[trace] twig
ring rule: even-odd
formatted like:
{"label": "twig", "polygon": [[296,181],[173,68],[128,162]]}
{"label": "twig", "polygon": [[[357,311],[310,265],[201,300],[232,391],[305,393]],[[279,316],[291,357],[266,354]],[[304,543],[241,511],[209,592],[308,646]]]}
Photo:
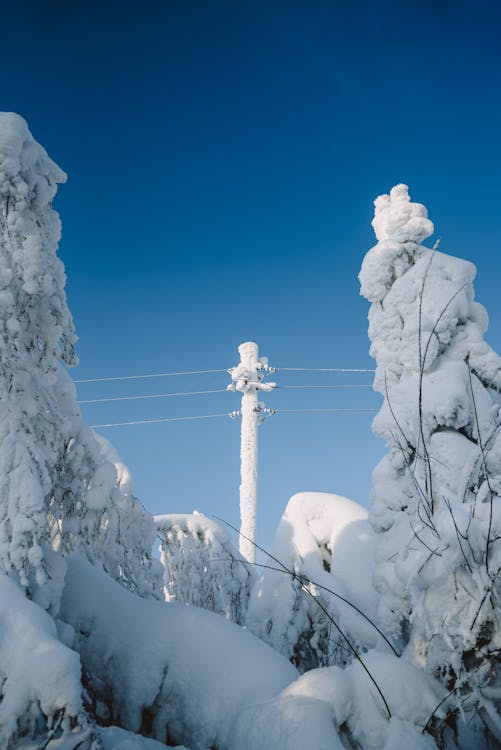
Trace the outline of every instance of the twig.
{"label": "twig", "polygon": [[[399,657],[401,656],[387,637],[371,619],[360,609],[346,598],[329,588],[315,581],[300,573],[293,573],[292,576],[302,582],[316,586],[316,587],[329,593],[342,601],[352,608],[358,613],[374,628],[387,644],[393,652],[395,656]],[[252,565],[262,568],[289,575],[291,574],[288,570],[254,562]],[[245,565],[250,563],[243,560],[239,560],[237,561]]]}
{"label": "twig", "polygon": [[56,733],[60,728],[65,715],[65,708],[63,707],[60,711],[58,716],[56,722],[48,734],[47,738],[38,750],[46,750],[50,742],[54,737]]}
{"label": "twig", "polygon": [[427,488],[430,498],[430,506],[431,514],[433,514],[433,499],[432,482],[430,462],[425,440],[423,427],[422,404],[422,385],[427,349],[423,359],[422,352],[422,311],[425,286],[431,265],[435,255],[436,248],[438,247],[439,241],[436,242],[430,255],[430,259],[425,271],[419,297],[418,326],[418,351],[420,378],[419,381],[418,406],[420,433],[423,445],[427,475]]}
{"label": "twig", "polygon": [[423,539],[419,536],[417,532],[414,528],[409,518],[409,524],[413,533],[414,537],[425,547],[427,548],[432,555],[436,555],[440,557],[443,557],[442,553],[437,551],[439,549],[438,548],[434,550],[426,544]]}
{"label": "twig", "polygon": [[454,293],[442,310],[436,320],[426,344],[422,362],[420,367],[419,388],[419,413],[420,431],[423,444],[423,449],[427,458],[427,468],[430,482],[429,487],[431,506],[431,511],[433,514],[433,495],[431,483],[431,467],[428,453],[424,436],[422,412],[423,379],[427,356],[431,342],[440,321],[449,307],[457,296],[469,285],[465,283]]}
{"label": "twig", "polygon": [[461,537],[452,509],[450,502],[445,496],[442,496],[443,500],[445,504],[448,509],[452,519],[458,542],[459,546],[467,567],[470,573],[470,574],[474,574],[472,568],[467,558],[461,542]]}
{"label": "twig", "polygon": [[485,559],[487,574],[490,575],[489,566],[489,550],[492,527],[493,511],[493,493],[486,464],[485,453],[481,435],[478,414],[474,392],[471,371],[469,364],[469,356],[467,356],[465,361],[468,371],[469,381],[477,431],[478,441],[482,459],[482,465],[489,492],[490,504],[488,530],[486,542]]}

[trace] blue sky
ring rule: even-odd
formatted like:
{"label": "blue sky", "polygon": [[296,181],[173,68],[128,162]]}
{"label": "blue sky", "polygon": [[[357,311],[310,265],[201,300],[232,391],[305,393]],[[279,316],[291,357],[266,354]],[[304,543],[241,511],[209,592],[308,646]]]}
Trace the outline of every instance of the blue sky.
{"label": "blue sky", "polygon": [[[35,136],[70,176],[55,202],[63,221],[61,252],[68,274],[68,297],[80,338],[77,378],[222,368],[237,364],[237,344],[251,338],[277,367],[371,367],[366,329],[367,304],[359,296],[357,274],[364,254],[373,244],[372,199],[400,181],[410,185],[412,197],[427,204],[444,250],[478,264],[477,297],[490,312],[489,342],[501,350],[500,260],[501,64],[498,35],[501,13],[498,4],[448,0],[396,2],[278,1],[249,3],[104,0],[13,0],[2,7],[2,109],[22,113]],[[239,423],[221,419],[104,429],[135,474],[137,494],[152,512],[188,512],[194,508],[238,522]],[[370,435],[371,414],[277,415],[260,428],[260,539],[267,545],[289,495],[300,490],[332,490],[368,503],[371,470],[385,448]],[[91,424],[160,417],[207,414],[239,408],[236,395],[213,395],[86,406],[83,411]],[[214,375],[80,385],[80,398],[225,388],[229,377]],[[266,404],[280,408],[338,407],[377,408],[379,398],[367,388],[350,391],[286,391],[269,395]],[[368,384],[370,376],[281,373],[275,377],[280,384]]]}

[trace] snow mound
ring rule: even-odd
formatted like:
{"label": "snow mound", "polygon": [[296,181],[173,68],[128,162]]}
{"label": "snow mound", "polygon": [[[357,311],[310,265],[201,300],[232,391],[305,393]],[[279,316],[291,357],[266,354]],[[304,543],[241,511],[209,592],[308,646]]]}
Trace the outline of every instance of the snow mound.
{"label": "snow mound", "polygon": [[252,591],[246,624],[249,629],[293,661],[303,671],[316,666],[337,663],[344,664],[351,660],[351,652],[343,638],[330,621],[328,615],[357,643],[365,648],[375,645],[379,637],[378,633],[361,613],[373,619],[377,608],[376,593],[372,585],[372,572],[374,567],[375,535],[367,519],[368,511],[357,503],[341,496],[327,493],[304,492],[294,495],[289,502],[278,527],[270,558],[266,563],[277,569],[264,571]]}
{"label": "snow mound", "polygon": [[[139,735],[117,727],[112,726],[110,727],[100,727],[97,729],[103,745],[104,750],[165,750],[165,744],[152,739],[143,737]],[[171,750],[188,750],[185,746],[177,746]]]}
{"label": "snow mound", "polygon": [[[306,747],[313,747],[317,750],[342,750],[346,748],[362,748],[366,750],[401,750],[406,747],[415,750],[431,750],[437,747],[430,736],[421,732],[429,717],[443,697],[445,692],[438,682],[408,662],[390,655],[372,651],[363,655],[363,661],[381,690],[391,714],[390,720],[387,709],[377,689],[360,663],[354,662],[344,669],[335,666],[311,671],[301,677],[270,701],[247,708],[243,713],[230,738],[230,750],[302,750]],[[315,734],[311,735],[310,724],[315,725]]]}
{"label": "snow mound", "polygon": [[0,747],[6,748],[17,735],[22,735],[30,732],[34,723],[44,720],[49,729],[63,709],[68,719],[76,718],[82,710],[79,657],[59,640],[55,623],[46,612],[28,600],[14,582],[5,575],[0,575]]}
{"label": "snow mound", "polygon": [[281,656],[248,632],[212,613],[189,606],[141,599],[129,592],[83,559],[74,556],[69,558],[65,589],[62,597],[61,618],[75,629],[77,647],[96,698],[108,706],[109,716],[124,728],[134,732],[142,732],[162,741],[184,743],[193,750],[209,750],[212,746],[225,747],[230,728],[245,705],[274,696],[297,677],[297,671]]}

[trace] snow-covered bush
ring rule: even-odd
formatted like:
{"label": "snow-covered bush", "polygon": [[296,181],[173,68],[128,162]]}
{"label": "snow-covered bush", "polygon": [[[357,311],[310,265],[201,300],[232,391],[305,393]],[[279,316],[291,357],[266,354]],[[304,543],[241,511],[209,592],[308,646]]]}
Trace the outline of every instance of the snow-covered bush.
{"label": "snow-covered bush", "polygon": [[[473,281],[476,271],[472,264],[420,245],[434,231],[424,206],[410,201],[406,185],[399,185],[375,201],[374,229],[379,243],[365,256],[360,276],[362,294],[372,303],[369,314],[370,349],[377,362],[374,388],[384,396],[384,403],[373,424],[374,433],[384,439],[389,450],[374,472],[370,520],[378,534],[379,542],[375,584],[380,594],[378,619],[382,628],[405,648],[405,655],[439,677],[451,692],[450,705],[479,731],[476,742],[481,746],[480,732],[501,742],[501,686],[499,653],[501,648],[501,360],[482,338],[489,322],[485,309],[474,300]],[[439,738],[446,723],[432,717],[429,727]]]}
{"label": "snow-covered bush", "polygon": [[231,543],[228,533],[218,524],[199,513],[193,514],[161,515],[154,517],[160,542],[161,561],[164,569],[164,595],[166,602],[174,601],[190,604],[220,614],[238,624],[244,624],[251,588],[254,578],[251,568]]}
{"label": "snow-covered bush", "polygon": [[291,660],[301,672],[320,666],[348,664],[353,658],[353,648],[359,651],[376,645],[380,636],[372,622],[376,612],[376,593],[371,583],[374,560],[375,535],[367,520],[367,510],[353,501],[337,495],[311,492],[298,494],[292,497],[279,524],[270,557],[265,563],[273,569],[265,568],[253,590],[246,623],[248,628]]}

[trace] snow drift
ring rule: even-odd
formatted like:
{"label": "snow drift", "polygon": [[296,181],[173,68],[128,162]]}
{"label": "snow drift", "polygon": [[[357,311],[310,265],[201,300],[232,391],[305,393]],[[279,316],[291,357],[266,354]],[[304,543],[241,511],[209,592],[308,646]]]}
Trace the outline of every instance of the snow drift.
{"label": "snow drift", "polygon": [[375,535],[367,520],[368,512],[356,502],[334,494],[306,492],[292,497],[279,524],[268,564],[273,570],[265,569],[253,589],[247,619],[247,627],[293,661],[301,671],[331,664],[347,664],[354,656],[332,619],[356,647],[364,649],[375,645],[381,636],[371,623],[377,608],[376,593],[372,585],[375,548]]}
{"label": "snow drift", "polygon": [[193,750],[227,747],[229,732],[244,706],[272,697],[297,677],[297,672],[283,657],[249,633],[221,617],[197,608],[174,603],[168,604],[140,599],[115,583],[111,578],[79,557],[68,558],[68,568],[61,606],[61,618],[76,631],[75,643],[96,696],[106,708],[105,717],[134,732],[141,731],[163,741],[185,743]]}

